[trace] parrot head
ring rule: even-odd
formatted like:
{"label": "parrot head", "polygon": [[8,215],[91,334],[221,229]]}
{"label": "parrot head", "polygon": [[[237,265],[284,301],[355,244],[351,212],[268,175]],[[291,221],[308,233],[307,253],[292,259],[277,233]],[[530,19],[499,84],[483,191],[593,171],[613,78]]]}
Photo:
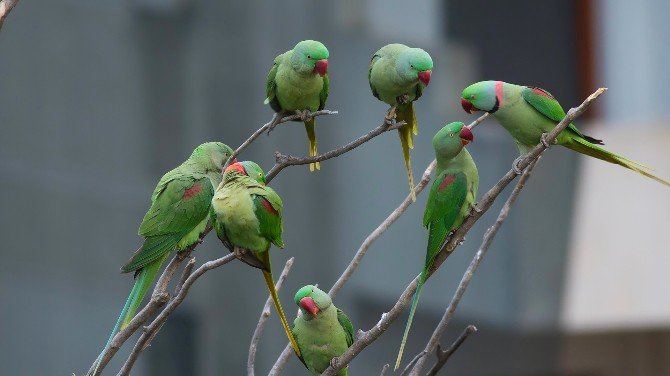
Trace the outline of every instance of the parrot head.
{"label": "parrot head", "polygon": [[294,299],[296,304],[298,305],[305,319],[309,320],[316,317],[321,312],[326,309],[332,304],[332,300],[327,293],[312,285],[306,285],[297,292]]}
{"label": "parrot head", "polygon": [[202,166],[208,171],[214,171],[221,172],[223,166],[231,155],[232,155],[233,151],[230,147],[220,142],[207,142],[200,145],[194,150],[189,159]]}
{"label": "parrot head", "polygon": [[431,76],[433,67],[433,63],[432,59],[428,53],[422,49],[418,48],[410,48],[401,53],[397,60],[396,70],[399,76],[411,82],[421,82],[424,86],[428,86]]}
{"label": "parrot head", "polygon": [[266,185],[266,180],[265,175],[263,171],[259,165],[254,162],[250,161],[244,161],[240,162],[235,162],[228,166],[224,172],[224,180],[230,179],[231,177],[243,175],[247,176],[255,180],[262,185]]}
{"label": "parrot head", "polygon": [[320,42],[312,40],[305,40],[298,43],[293,49],[293,53],[291,57],[291,65],[296,71],[304,73],[316,73],[324,77],[327,73],[329,53],[328,49]]}
{"label": "parrot head", "polygon": [[503,81],[482,81],[472,84],[464,89],[461,96],[461,105],[466,112],[471,113],[478,111],[483,111],[493,113],[497,111],[503,100]]}
{"label": "parrot head", "polygon": [[453,122],[446,125],[440,130],[436,134],[433,138],[433,146],[437,156],[445,159],[449,159],[453,158],[460,153],[463,148],[469,143],[473,141],[473,135],[469,128],[461,122]]}

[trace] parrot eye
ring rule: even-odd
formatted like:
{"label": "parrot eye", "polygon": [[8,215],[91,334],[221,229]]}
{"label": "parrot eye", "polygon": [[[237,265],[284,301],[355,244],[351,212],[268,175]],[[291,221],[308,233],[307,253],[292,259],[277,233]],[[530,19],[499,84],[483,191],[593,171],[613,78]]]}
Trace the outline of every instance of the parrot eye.
{"label": "parrot eye", "polygon": [[258,174],[259,177],[262,177],[262,173],[260,171]]}
{"label": "parrot eye", "polygon": [[307,55],[307,58],[310,59],[311,59],[311,55]]}
{"label": "parrot eye", "polygon": [[473,93],[470,97],[470,99],[475,99],[475,95]]}
{"label": "parrot eye", "polygon": [[412,64],[410,64],[410,68],[414,69],[414,65]]}
{"label": "parrot eye", "polygon": [[452,133],[454,132],[450,133],[450,137],[453,138],[454,137],[454,133]]}

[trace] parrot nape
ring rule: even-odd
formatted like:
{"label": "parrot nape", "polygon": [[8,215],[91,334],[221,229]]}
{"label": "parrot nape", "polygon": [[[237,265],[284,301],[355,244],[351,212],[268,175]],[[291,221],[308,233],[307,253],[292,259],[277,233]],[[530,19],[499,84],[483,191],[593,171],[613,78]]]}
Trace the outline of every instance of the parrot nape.
{"label": "parrot nape", "polygon": [[[315,286],[308,285],[301,288],[296,294],[294,299],[296,304],[300,307],[300,315],[295,319],[292,331],[302,355],[302,361],[310,372],[314,375],[321,375],[330,365],[332,359],[341,355],[352,345],[354,338],[354,328],[349,318],[333,304],[329,295]],[[346,376],[348,371],[344,368],[338,372],[337,376]]]}
{"label": "parrot nape", "polygon": [[[264,104],[269,104],[274,111],[278,113],[285,111],[294,111],[304,114],[324,109],[328,95],[329,81],[327,73],[329,52],[325,46],[320,42],[312,40],[305,40],[300,42],[291,50],[277,56],[267,76],[266,85],[266,97]],[[309,143],[309,157],[317,156],[317,144],[315,132],[315,118],[303,119],[305,126]],[[310,163],[310,172],[320,168],[320,162]]]}
{"label": "parrot nape", "polygon": [[427,52],[419,48],[411,48],[402,44],[388,44],[377,51],[373,56],[369,66],[368,76],[370,87],[374,96],[381,101],[396,107],[396,120],[407,123],[398,129],[412,200],[417,200],[414,188],[413,173],[411,168],[410,151],[413,147],[413,136],[418,134],[418,124],[412,103],[420,98],[424,89],[429,83],[433,67],[433,61]]}
{"label": "parrot nape", "polygon": [[251,266],[261,270],[287,336],[294,350],[300,359],[301,354],[287,321],[274,284],[269,251],[272,244],[280,248],[284,248],[282,237],[282,214],[283,202],[276,192],[266,184],[264,171],[256,163],[249,161],[244,161],[231,164],[224,172],[223,180],[217,189],[212,200],[211,211],[212,223],[218,237],[232,252],[236,252],[236,248],[247,251],[240,254],[241,260]]}
{"label": "parrot nape", "polygon": [[[566,115],[558,101],[546,90],[536,87],[521,86],[500,81],[481,81],[466,87],[462,92],[461,103],[464,110],[469,113],[476,111],[485,111],[491,114],[510,134],[514,140],[521,155],[527,154],[533,147],[542,142],[543,134],[550,132]],[[599,145],[603,145],[604,141],[585,135],[572,123],[557,136],[557,143],[574,151],[612,163],[622,166],[669,186],[670,182],[662,179],[648,172],[649,167],[607,150]]]}
{"label": "parrot nape", "polygon": [[[108,340],[103,351],[107,349],[117,331],[123,330],[132,319],[163,263],[173,251],[183,251],[197,242],[207,226],[209,219],[210,208],[215,189],[222,180],[221,169],[233,152],[231,148],[221,142],[207,142],[197,147],[188,159],[176,168],[163,175],[153,192],[151,198],[151,205],[139,228],[138,234],[144,238],[143,244],[120,270],[124,273],[134,272],[135,282]],[[97,373],[97,365],[93,374]]]}
{"label": "parrot nape", "polygon": [[437,162],[435,173],[435,180],[433,181],[424,213],[423,224],[428,230],[428,240],[425,261],[412,302],[407,323],[394,369],[399,367],[406,342],[422,288],[427,277],[429,270],[440,251],[449,234],[460,226],[469,213],[476,200],[479,180],[477,168],[471,156],[465,147],[469,142],[473,141],[473,135],[468,127],[460,122],[453,122],[445,126],[437,133],[432,140]]}

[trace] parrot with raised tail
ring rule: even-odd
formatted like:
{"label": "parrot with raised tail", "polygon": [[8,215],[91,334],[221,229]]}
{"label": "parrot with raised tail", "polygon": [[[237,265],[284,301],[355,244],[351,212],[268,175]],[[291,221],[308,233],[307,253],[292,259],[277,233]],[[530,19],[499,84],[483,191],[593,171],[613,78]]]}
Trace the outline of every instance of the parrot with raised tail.
{"label": "parrot with raised tail", "polygon": [[[308,285],[301,288],[296,294],[294,299],[300,310],[300,315],[295,319],[292,331],[302,354],[302,361],[313,375],[321,375],[330,365],[332,359],[341,355],[352,345],[354,338],[354,326],[346,314],[334,305],[329,295],[325,292],[312,285]],[[346,376],[349,369],[345,368],[338,372],[336,376]]]}
{"label": "parrot with raised tail", "polygon": [[[309,157],[317,156],[317,143],[315,131],[315,119],[306,117],[306,113],[324,109],[329,90],[328,65],[329,51],[321,42],[310,40],[305,40],[300,42],[291,50],[277,56],[267,76],[266,85],[266,95],[265,104],[269,104],[275,112],[294,111],[302,115],[309,142]],[[320,168],[320,162],[310,163],[310,172]]]}
{"label": "parrot with raised tail", "polygon": [[[551,131],[566,115],[559,102],[547,91],[541,88],[518,85],[493,80],[477,82],[467,87],[462,91],[461,104],[464,110],[469,113],[483,111],[490,113],[510,134],[514,140],[522,157],[541,142],[546,143],[543,135]],[[557,144],[577,152],[583,154],[630,169],[665,185],[670,186],[670,182],[656,176],[649,172],[649,167],[607,150],[599,145],[604,145],[603,141],[584,134],[572,123],[557,136]]]}
{"label": "parrot with raised tail", "polygon": [[[284,243],[282,239],[282,216],[283,202],[277,193],[271,188],[266,185],[265,175],[263,171],[256,163],[249,161],[244,161],[231,164],[226,169],[223,176],[223,180],[217,189],[212,200],[211,210],[212,224],[219,239],[245,263],[262,271],[267,286],[287,336],[296,354],[300,358],[301,354],[287,321],[274,284],[269,251],[272,244],[284,249]],[[244,251],[237,253],[240,249]]]}
{"label": "parrot with raised tail", "polygon": [[412,48],[402,44],[394,43],[380,48],[373,56],[370,63],[368,73],[369,84],[373,95],[381,101],[395,107],[395,114],[391,113],[387,115],[388,121],[395,115],[396,121],[404,121],[405,125],[398,129],[412,200],[416,199],[410,153],[410,149],[414,147],[413,136],[418,134],[418,124],[415,113],[413,103],[421,97],[424,89],[430,82],[433,66],[433,61],[427,52],[419,48]]}
{"label": "parrot with raised tail", "polygon": [[469,214],[470,210],[476,201],[479,179],[477,168],[474,161],[465,146],[473,140],[473,135],[469,128],[461,122],[453,122],[445,126],[437,132],[432,141],[437,161],[435,176],[426,205],[423,218],[423,225],[428,229],[428,240],[425,261],[412,302],[408,319],[395,365],[395,370],[399,367],[421,291],[435,258],[439,253],[449,234],[458,228]]}
{"label": "parrot with raised tail", "polygon": [[[176,168],[162,176],[151,196],[151,205],[139,228],[138,234],[144,238],[143,244],[120,270],[124,273],[134,272],[135,282],[106,344],[103,352],[108,348],[115,334],[126,327],[134,316],[163,263],[172,252],[185,250],[197,242],[206,229],[209,219],[210,208],[215,189],[222,180],[222,168],[233,152],[231,148],[221,142],[207,142],[197,147],[188,159]],[[98,369],[96,365],[92,376],[96,375]]]}

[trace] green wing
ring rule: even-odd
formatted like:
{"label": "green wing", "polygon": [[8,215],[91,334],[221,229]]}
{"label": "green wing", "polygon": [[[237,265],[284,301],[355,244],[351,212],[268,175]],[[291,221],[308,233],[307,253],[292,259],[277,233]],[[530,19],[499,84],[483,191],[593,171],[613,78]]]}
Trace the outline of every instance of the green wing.
{"label": "green wing", "polygon": [[371,78],[371,74],[373,66],[380,57],[381,56],[377,54],[373,55],[373,56],[369,65],[368,76],[369,83],[373,96],[380,100],[379,95],[372,82]]}
{"label": "green wing", "polygon": [[[534,88],[526,87],[522,92],[522,96],[524,100],[544,116],[554,121],[559,122],[567,115],[558,101],[547,91],[543,89],[535,87]],[[602,141],[586,135],[581,132],[572,122],[566,129],[570,132],[578,136],[583,138],[592,143],[598,144],[602,144]]]}
{"label": "green wing", "polygon": [[174,250],[178,242],[190,232],[208,216],[212,198],[214,194],[214,189],[208,177],[196,179],[190,176],[179,176],[165,183],[161,190],[158,190],[149,210],[145,215],[138,232],[145,240],[143,244],[121,270],[125,273],[139,269],[154,261],[166,253]]}
{"label": "green wing", "polygon": [[348,317],[343,311],[338,308],[337,311],[337,318],[339,323],[344,330],[347,338],[347,342],[348,346],[352,345],[354,341],[354,328],[352,323]]}
{"label": "green wing", "polygon": [[265,104],[269,104],[274,111],[278,112],[282,111],[281,107],[278,100],[276,96],[276,89],[277,87],[275,78],[276,78],[277,71],[282,59],[283,54],[278,56],[274,60],[273,65],[270,70],[267,76],[266,83],[266,98],[264,102]]}
{"label": "green wing", "polygon": [[323,86],[321,92],[319,93],[319,97],[320,103],[318,108],[319,110],[323,110],[325,108],[325,104],[327,100],[329,92],[329,79],[327,74],[323,76]]}
{"label": "green wing", "polygon": [[467,196],[468,189],[467,178],[464,172],[445,170],[437,176],[432,185],[430,193],[424,214],[423,225],[429,229],[429,236],[426,257],[426,265],[430,265],[440,249],[450,231],[454,230],[452,227],[457,220]]}
{"label": "green wing", "polygon": [[264,187],[263,191],[253,195],[254,209],[255,214],[259,222],[259,233],[280,248],[284,248],[284,244],[282,238],[282,211],[283,203],[281,199],[271,187]]}

